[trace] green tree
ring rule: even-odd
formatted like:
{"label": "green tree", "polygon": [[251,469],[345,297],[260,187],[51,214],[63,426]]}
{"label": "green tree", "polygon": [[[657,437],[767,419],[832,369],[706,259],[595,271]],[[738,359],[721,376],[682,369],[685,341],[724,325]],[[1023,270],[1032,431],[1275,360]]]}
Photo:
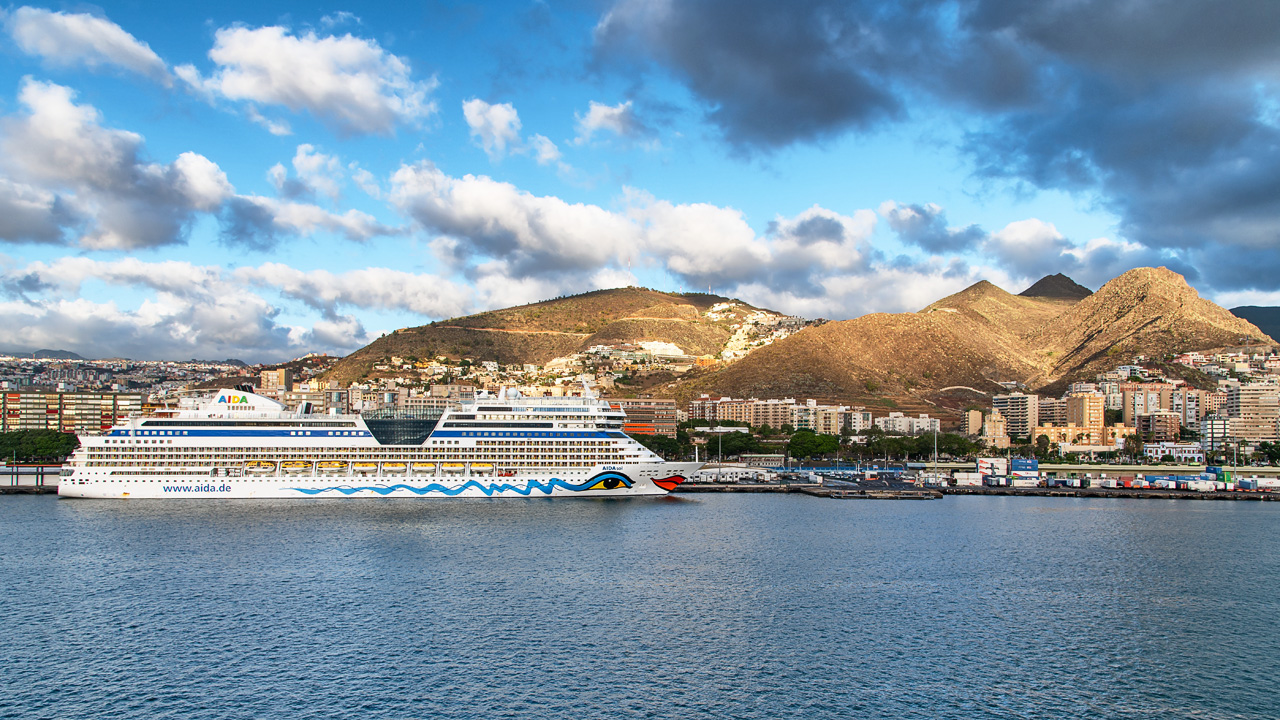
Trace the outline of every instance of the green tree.
{"label": "green tree", "polygon": [[1142,455],[1143,443],[1141,438],[1135,433],[1125,437],[1124,444],[1124,451],[1130,458],[1137,459]]}
{"label": "green tree", "polygon": [[663,435],[632,434],[631,437],[647,448],[666,459],[681,459],[685,453],[685,448],[680,442],[678,436],[674,438]]}
{"label": "green tree", "polygon": [[80,445],[76,435],[52,430],[30,430],[0,433],[0,457],[10,461],[20,462],[59,461],[72,453]]}
{"label": "green tree", "polygon": [[819,434],[807,429],[794,432],[788,444],[788,452],[792,457],[803,459],[821,455],[830,455],[836,453],[839,448],[839,438],[833,435]]}

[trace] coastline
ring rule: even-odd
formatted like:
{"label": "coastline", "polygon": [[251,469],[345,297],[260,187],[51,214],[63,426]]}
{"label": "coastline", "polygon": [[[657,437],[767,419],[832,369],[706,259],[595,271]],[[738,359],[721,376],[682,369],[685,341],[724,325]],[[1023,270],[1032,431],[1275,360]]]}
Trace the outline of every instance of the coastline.
{"label": "coastline", "polygon": [[[1036,488],[945,486],[939,487],[925,486],[914,488],[917,494],[960,495],[1109,498],[1179,500],[1223,500],[1280,502],[1280,492],[1232,491],[1201,492],[1185,490],[1127,488]],[[871,488],[866,495],[832,493],[832,488],[814,484],[780,484],[684,483],[677,487],[673,493],[796,493],[841,499],[858,497],[898,499],[897,495],[875,494]]]}

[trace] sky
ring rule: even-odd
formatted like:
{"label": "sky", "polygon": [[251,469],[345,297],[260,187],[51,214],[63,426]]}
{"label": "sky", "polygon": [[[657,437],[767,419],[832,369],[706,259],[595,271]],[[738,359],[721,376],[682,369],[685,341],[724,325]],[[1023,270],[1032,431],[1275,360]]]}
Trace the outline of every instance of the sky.
{"label": "sky", "polygon": [[0,6],[0,309],[2,350],[67,349],[88,357],[277,361],[315,352],[343,355],[401,327],[602,288],[636,285],[668,291],[710,291],[790,314],[842,320],[873,312],[913,311],[983,279],[1017,293],[1044,275],[1061,272],[1092,289],[1132,267],[1167,265],[1220,305],[1280,304],[1280,5],[1274,1],[1113,0],[838,2],[730,0],[289,3],[264,1],[209,4],[136,2]]}

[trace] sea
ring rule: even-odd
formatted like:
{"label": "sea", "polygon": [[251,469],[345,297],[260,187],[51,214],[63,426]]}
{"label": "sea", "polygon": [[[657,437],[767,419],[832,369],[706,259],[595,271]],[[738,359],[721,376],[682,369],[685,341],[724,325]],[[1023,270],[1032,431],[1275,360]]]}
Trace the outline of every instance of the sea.
{"label": "sea", "polygon": [[1254,502],[953,496],[929,501],[834,500],[795,495],[704,494],[650,499],[163,501],[62,500],[51,496],[0,496],[0,718],[1249,718],[1280,718],[1280,504]]}

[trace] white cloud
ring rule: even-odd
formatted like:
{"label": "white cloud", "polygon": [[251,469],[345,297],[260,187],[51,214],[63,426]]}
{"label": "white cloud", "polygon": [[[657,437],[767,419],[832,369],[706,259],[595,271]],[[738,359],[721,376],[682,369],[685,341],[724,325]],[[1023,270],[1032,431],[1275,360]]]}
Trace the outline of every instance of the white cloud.
{"label": "white cloud", "polygon": [[336,203],[340,195],[340,185],[343,173],[341,164],[336,157],[318,152],[311,144],[302,144],[297,147],[292,163],[299,178],[320,194],[325,196]]}
{"label": "white cloud", "polygon": [[633,190],[628,197],[629,214],[643,229],[643,248],[661,260],[668,270],[699,286],[709,283],[718,285],[748,278],[766,269],[771,257],[766,243],[755,234],[740,211],[702,203],[677,205]]}
{"label": "white cloud", "polygon": [[[272,246],[279,235],[308,235],[325,230],[355,241],[402,233],[359,211],[333,212],[308,203],[296,202],[294,197],[318,191],[337,202],[343,170],[337,159],[300,144],[292,162],[300,179],[289,179],[282,165],[267,172],[285,200],[238,195],[219,165],[198,153],[183,152],[169,165],[145,161],[144,138],[132,132],[102,127],[100,113],[90,105],[77,105],[69,87],[25,79],[18,98],[26,111],[0,119],[0,207],[9,211],[0,221],[0,240],[75,243],[90,249],[134,249],[186,242],[188,229],[201,214],[216,215],[223,224],[223,240],[260,247]],[[298,193],[285,191],[297,185]]]}
{"label": "white cloud", "polygon": [[142,75],[168,86],[172,80],[166,65],[147,44],[138,40],[119,26],[104,18],[82,13],[55,12],[34,7],[21,7],[4,17],[4,27],[18,47],[27,54],[39,56],[47,63],[59,66],[81,65],[93,69],[114,66]]}
{"label": "white cloud", "polygon": [[364,309],[403,310],[431,317],[450,317],[463,314],[469,304],[469,293],[448,280],[435,275],[417,274],[385,268],[364,268],[337,274],[321,270],[305,272],[279,263],[269,263],[255,268],[241,268],[235,271],[236,277],[244,282],[262,287],[274,287],[287,296],[321,310],[328,316],[336,316],[337,307],[355,307]]}
{"label": "white cloud", "polygon": [[[290,125],[287,121],[269,118],[263,115],[257,108],[251,106],[246,109],[246,116],[253,122],[267,129],[270,134],[277,136],[287,136],[292,135],[292,129]],[[194,69],[189,66],[185,66],[179,69],[185,71],[184,78],[184,82]]]}
{"label": "white cloud", "polygon": [[1009,223],[1004,229],[992,234],[982,245],[984,254],[1012,272],[1016,276],[1034,279],[1061,271],[1065,264],[1069,266],[1075,264],[1076,258],[1071,252],[1075,246],[1062,235],[1053,224],[1032,218]]}
{"label": "white cloud", "polygon": [[215,211],[234,191],[225,174],[217,165],[204,156],[191,152],[183,152],[172,165],[176,173],[177,187],[186,197],[194,209],[207,212]]}
{"label": "white cloud", "polygon": [[401,167],[392,177],[391,202],[428,230],[454,239],[458,262],[477,256],[505,259],[519,276],[562,271],[573,272],[597,268],[614,262],[638,240],[637,227],[630,219],[589,204],[572,204],[551,196],[535,196],[512,185],[481,176],[449,177],[429,163]]}
{"label": "white cloud", "polygon": [[428,97],[438,84],[435,79],[414,82],[408,62],[386,51],[375,41],[349,35],[320,37],[313,32],[295,36],[286,28],[274,26],[252,29],[238,26],[219,29],[209,56],[219,68],[206,79],[187,65],[176,69],[178,76],[200,92],[236,101],[284,106],[296,112],[308,111],[340,134],[391,134],[398,124],[416,124],[434,114],[437,105]]}
{"label": "white cloud", "polygon": [[470,129],[471,136],[479,141],[480,146],[492,160],[501,159],[506,153],[508,146],[519,146],[521,123],[513,105],[509,103],[491,104],[477,98],[472,98],[463,102],[462,106],[465,119]]}
{"label": "white cloud", "polygon": [[560,162],[562,156],[561,152],[554,142],[548,138],[540,134],[535,134],[529,139],[529,144],[534,153],[534,157],[538,164],[543,165]]}
{"label": "white cloud", "polygon": [[352,179],[366,194],[375,199],[380,199],[383,195],[383,191],[376,178],[370,171],[359,167],[354,161],[350,166]]}
{"label": "white cloud", "polygon": [[362,19],[353,13],[348,11],[339,11],[323,16],[320,21],[322,26],[327,29],[341,25],[349,24],[362,25]]}
{"label": "white cloud", "polygon": [[[403,167],[392,176],[391,202],[428,232],[437,234],[431,245],[439,256],[475,279],[494,278],[531,287],[528,281],[556,287],[568,277],[581,289],[585,274],[631,267],[657,266],[693,286],[724,288],[752,282],[777,283],[792,287],[818,288],[821,278],[836,272],[870,272],[876,257],[868,241],[877,219],[869,209],[846,216],[815,206],[793,218],[776,218],[768,235],[757,235],[740,211],[708,204],[675,204],[632,189],[619,199],[619,211],[588,204],[572,204],[553,196],[536,196],[512,185],[481,176],[450,177],[429,163]],[[529,290],[503,291],[496,285],[479,289],[482,295],[526,297]]]}
{"label": "white cloud", "polygon": [[78,242],[86,247],[126,249],[183,242],[194,212],[214,210],[233,190],[218,166],[197,153],[184,153],[167,165],[143,161],[143,138],[135,133],[101,127],[99,112],[91,106],[74,104],[72,89],[29,79],[24,81],[18,97],[26,112],[0,120],[0,168],[15,181],[61,195],[88,219]]}
{"label": "white cloud", "polygon": [[363,242],[377,236],[390,236],[402,234],[401,229],[384,225],[371,215],[354,209],[341,213],[334,213],[312,204],[285,201],[254,195],[237,195],[227,204],[224,214],[223,236],[230,242],[265,248],[273,245],[278,234],[294,234],[306,237],[321,231],[336,233],[352,241]]}
{"label": "white cloud", "polygon": [[574,144],[583,144],[592,140],[598,131],[608,131],[618,136],[628,138],[646,133],[646,127],[640,122],[633,109],[632,101],[627,101],[614,106],[610,106],[590,100],[588,112],[584,115],[575,113],[578,134]]}
{"label": "white cloud", "polygon": [[[467,309],[469,294],[444,278],[373,267],[336,274],[323,271],[303,272],[278,263],[232,269],[196,265],[181,261],[147,262],[131,258],[108,261],[77,257],[8,268],[0,273],[0,284],[14,300],[0,301],[0,310],[17,325],[4,339],[5,348],[56,347],[70,349],[90,357],[121,356],[140,358],[237,357],[250,361],[279,360],[313,350],[346,353],[372,340],[355,315],[339,312],[343,308],[407,311],[434,318],[458,315]],[[122,308],[115,302],[96,302],[79,296],[88,281],[143,290],[147,297],[134,308]],[[270,290],[320,311],[320,316],[308,325],[284,325],[277,320],[281,310],[253,290]]]}
{"label": "white cloud", "polygon": [[815,205],[793,218],[777,217],[770,227],[770,249],[775,275],[799,271],[801,282],[807,282],[806,275],[811,274],[814,268],[822,268],[828,271],[840,271],[867,268],[872,252],[869,241],[877,221],[875,213],[869,210],[858,210],[851,216],[845,216]]}

